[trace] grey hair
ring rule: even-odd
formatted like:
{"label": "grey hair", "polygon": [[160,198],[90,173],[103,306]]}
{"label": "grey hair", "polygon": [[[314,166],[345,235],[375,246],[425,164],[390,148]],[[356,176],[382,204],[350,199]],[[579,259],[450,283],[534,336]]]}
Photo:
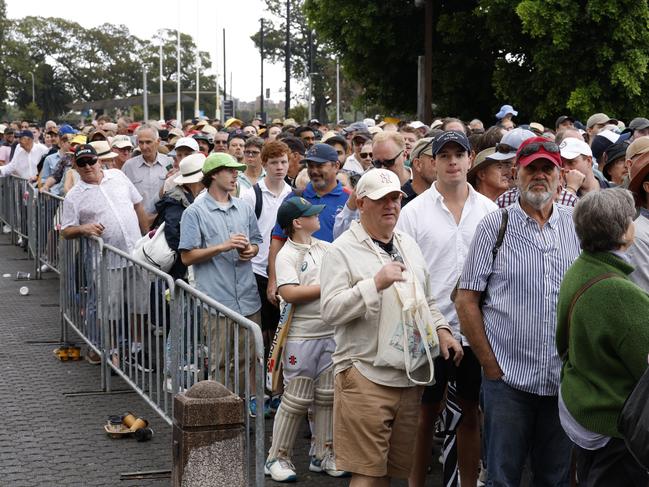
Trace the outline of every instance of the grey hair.
{"label": "grey hair", "polygon": [[135,131],[136,138],[140,133],[141,132],[145,130],[150,130],[154,135],[154,137],[157,141],[159,138],[159,133],[157,128],[150,124],[146,123],[138,127]]}
{"label": "grey hair", "polygon": [[616,250],[626,243],[622,238],[633,221],[636,215],[634,200],[631,192],[622,188],[613,188],[600,191],[591,192],[581,198],[575,207],[573,214],[573,220],[575,224],[575,229],[582,249],[591,252],[600,252]]}

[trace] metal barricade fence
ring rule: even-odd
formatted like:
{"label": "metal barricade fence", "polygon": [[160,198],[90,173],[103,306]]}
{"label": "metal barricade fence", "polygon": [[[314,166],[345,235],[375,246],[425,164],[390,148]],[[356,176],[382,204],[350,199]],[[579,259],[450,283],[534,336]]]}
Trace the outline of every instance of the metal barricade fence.
{"label": "metal barricade fence", "polygon": [[17,236],[24,240],[28,239],[29,229],[29,208],[30,204],[31,187],[28,180],[15,176],[8,176],[9,181],[10,203],[11,207],[10,222],[14,232]]}
{"label": "metal barricade fence", "polygon": [[41,265],[46,267],[59,274],[59,256],[58,249],[60,237],[60,230],[63,205],[62,206],[63,198],[49,192],[41,191],[34,192],[36,218],[32,219],[31,223],[36,227],[35,234],[35,248],[37,275],[40,275],[40,271]]}
{"label": "metal barricade fence", "polygon": [[[104,245],[103,262],[103,306],[101,311],[102,327],[104,337],[107,371],[112,369],[120,376],[142,397],[146,400],[157,413],[171,425],[172,421],[172,404],[171,385],[165,376],[168,341],[174,283],[171,276],[148,264],[136,261],[129,254],[109,245]],[[107,374],[107,391],[111,389],[110,374]]]}
{"label": "metal barricade fence", "polygon": [[10,217],[9,219],[10,210],[9,199],[10,201],[9,184],[9,179],[5,177],[0,179],[0,221],[5,225],[10,226]]}
{"label": "metal barricade fence", "polygon": [[[207,379],[219,381],[232,392],[244,398],[247,413],[249,409],[251,396],[255,394],[259,410],[255,420],[255,485],[264,486],[264,465],[265,457],[264,438],[265,432],[263,408],[264,388],[264,353],[262,333],[259,325],[231,310],[181,280],[177,280],[175,284],[171,338],[171,351],[170,370],[173,391],[179,392],[191,386],[194,382]],[[248,468],[248,479],[252,479],[251,444],[246,440],[246,457]],[[246,430],[251,432],[250,417],[246,414]]]}
{"label": "metal barricade fence", "polygon": [[[105,348],[104,337],[101,331],[101,324],[98,314],[102,307],[102,301],[105,297],[102,287],[103,283],[101,277],[104,245],[102,239],[96,237],[61,240],[61,262],[59,287],[61,318],[61,342],[68,342],[68,327],[72,328],[81,339],[99,356],[103,356]],[[102,386],[105,382],[104,367],[102,369]]]}

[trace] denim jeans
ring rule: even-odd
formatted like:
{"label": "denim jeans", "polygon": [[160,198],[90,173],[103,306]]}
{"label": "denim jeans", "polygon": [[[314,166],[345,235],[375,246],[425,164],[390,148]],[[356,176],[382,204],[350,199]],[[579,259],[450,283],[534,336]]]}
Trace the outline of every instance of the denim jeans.
{"label": "denim jeans", "polygon": [[524,467],[529,456],[532,473],[532,484],[536,487],[568,487],[569,481],[572,443],[565,434],[559,421],[557,396],[542,396],[521,391],[511,387],[501,380],[490,380],[483,378],[482,384],[484,396],[488,475],[487,486],[500,487],[519,487]]}

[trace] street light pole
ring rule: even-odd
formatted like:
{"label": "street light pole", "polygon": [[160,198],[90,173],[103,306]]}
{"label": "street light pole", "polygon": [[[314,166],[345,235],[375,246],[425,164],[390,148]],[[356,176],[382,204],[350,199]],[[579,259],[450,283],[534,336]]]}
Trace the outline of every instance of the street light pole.
{"label": "street light pole", "polygon": [[35,104],[35,82],[34,73],[30,71],[29,74],[31,75],[32,83],[32,103]]}
{"label": "street light pole", "polygon": [[[196,95],[194,116],[197,118],[200,116],[200,106],[199,108],[200,100],[200,88],[199,81],[200,59],[200,54],[198,44],[196,44]],[[200,20],[200,12],[199,3],[197,0],[197,22],[196,31],[197,43],[198,41],[199,28]]]}
{"label": "street light pole", "polygon": [[[263,17],[260,21],[260,46],[261,68],[260,81],[261,81],[260,104],[260,117],[264,117],[263,112],[264,114],[264,22]],[[263,120],[264,124],[267,120]]]}
{"label": "street light pole", "polygon": [[177,39],[177,96],[176,119],[177,123],[179,127],[182,126],[182,117],[181,94],[181,62],[180,39],[180,17],[181,9],[179,0],[178,5],[178,16]]}
{"label": "street light pole", "polygon": [[285,85],[285,102],[284,117],[287,118],[289,117],[290,102],[290,4],[291,0],[286,0],[286,29],[285,40],[286,38],[285,47],[285,78],[286,76]]}
{"label": "street light pole", "polygon": [[337,57],[336,62],[336,123],[339,123],[340,117],[340,67],[339,60]]}
{"label": "street light pole", "polygon": [[146,124],[149,119],[148,107],[148,103],[147,72],[147,67],[143,65],[143,119]]}
{"label": "street light pole", "polygon": [[159,120],[165,120],[164,113],[164,102],[163,67],[163,41],[162,36],[160,40],[159,53],[159,90],[160,112],[160,116]]}

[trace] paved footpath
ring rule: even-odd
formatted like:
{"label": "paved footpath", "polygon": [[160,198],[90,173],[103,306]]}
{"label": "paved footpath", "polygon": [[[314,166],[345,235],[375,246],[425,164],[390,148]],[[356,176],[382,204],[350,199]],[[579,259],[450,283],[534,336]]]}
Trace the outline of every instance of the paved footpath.
{"label": "paved footpath", "polygon": [[[100,368],[84,362],[59,362],[52,353],[60,338],[60,322],[58,304],[58,277],[53,273],[43,274],[43,280],[14,281],[16,271],[33,272],[33,263],[24,251],[12,245],[8,235],[0,235],[0,275],[11,274],[10,278],[0,277],[0,407],[5,423],[0,430],[0,487],[43,486],[170,486],[169,478],[126,480],[121,476],[126,473],[171,470],[171,428],[135,393],[102,394],[100,388]],[[133,439],[109,439],[102,429],[108,415],[120,414],[130,411],[150,421],[155,434],[151,442],[139,443]],[[295,459],[301,486],[347,486],[348,481],[308,472],[307,441],[301,431],[295,450]],[[129,391],[127,385],[114,377],[113,390]],[[438,475],[430,475],[427,485],[441,485]],[[29,287],[29,295],[21,296],[18,289],[25,284]],[[267,420],[267,439],[272,431],[272,422]],[[70,340],[80,343],[79,339],[70,331]],[[393,485],[404,486],[406,482],[394,482]],[[268,480],[267,485],[280,485]]]}

